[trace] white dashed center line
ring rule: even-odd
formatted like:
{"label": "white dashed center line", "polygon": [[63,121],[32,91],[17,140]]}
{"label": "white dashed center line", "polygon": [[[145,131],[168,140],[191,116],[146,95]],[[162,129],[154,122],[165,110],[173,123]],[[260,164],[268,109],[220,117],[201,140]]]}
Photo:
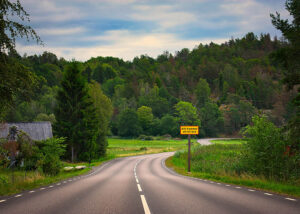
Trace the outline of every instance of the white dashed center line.
{"label": "white dashed center line", "polygon": [[291,201],[296,201],[296,199],[290,198],[284,198]]}
{"label": "white dashed center line", "polygon": [[238,186],[234,188],[240,189],[242,188]]}
{"label": "white dashed center line", "polygon": [[226,186],[228,187],[231,186],[227,184]]}
{"label": "white dashed center line", "polygon": [[136,182],[139,183],[138,177],[137,179],[136,177]]}
{"label": "white dashed center line", "polygon": [[50,188],[54,187],[52,186],[52,185],[48,187]]}
{"label": "white dashed center line", "polygon": [[256,190],[250,189],[248,189],[248,191],[253,192]]}
{"label": "white dashed center line", "polygon": [[144,195],[141,195],[141,198],[144,210],[145,214],[150,214],[151,213],[147,203]]}
{"label": "white dashed center line", "polygon": [[7,201],[5,200],[0,200],[0,203]]}
{"label": "white dashed center line", "polygon": [[265,195],[272,196],[273,194],[268,193],[264,193]]}
{"label": "white dashed center line", "polygon": [[46,188],[40,188],[40,190],[44,190]]}
{"label": "white dashed center line", "polygon": [[137,184],[139,192],[140,191],[141,193],[142,190],[140,184]]}
{"label": "white dashed center line", "polygon": [[16,197],[21,197],[23,195],[20,194],[18,195],[14,196]]}
{"label": "white dashed center line", "polygon": [[34,193],[36,191],[31,191],[28,193]]}
{"label": "white dashed center line", "polygon": [[57,185],[61,185],[61,183],[57,183]]}

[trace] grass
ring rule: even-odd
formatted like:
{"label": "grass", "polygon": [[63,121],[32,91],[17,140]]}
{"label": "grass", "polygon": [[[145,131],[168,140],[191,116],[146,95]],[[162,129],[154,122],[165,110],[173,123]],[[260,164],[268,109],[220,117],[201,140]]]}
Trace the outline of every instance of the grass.
{"label": "grass", "polygon": [[217,144],[228,144],[226,145],[231,144],[242,144],[247,142],[247,140],[243,139],[227,139],[229,140],[224,139],[222,140],[211,140],[212,143]]}
{"label": "grass", "polygon": [[[84,162],[78,163],[73,163],[63,162],[63,166],[73,166],[84,165],[88,167],[81,170],[77,170],[67,171],[61,170],[59,174],[55,176],[48,176],[44,174],[37,171],[32,171],[14,170],[0,168],[0,195],[10,195],[15,194],[19,192],[36,188],[47,185],[72,177],[84,174],[91,170],[88,163]],[[94,166],[102,164],[104,162],[113,158],[115,158],[111,156],[107,156],[107,157],[97,160],[90,164],[90,166]]]}
{"label": "grass", "polygon": [[109,137],[108,142],[107,154],[110,155],[117,157],[121,157],[137,155],[149,154],[165,152],[174,151],[176,151],[186,147],[187,145],[187,141],[186,139],[182,140],[183,139],[177,140],[154,140],[148,141],[144,140],[128,139],[122,139],[110,138]]}
{"label": "grass", "polygon": [[166,165],[174,170],[178,173],[188,176],[202,178],[221,182],[250,187],[252,188],[259,189],[268,190],[268,191],[296,197],[300,197],[300,181],[291,182],[289,183],[279,182],[272,180],[268,180],[263,177],[256,176],[242,172],[240,166],[240,158],[242,154],[243,146],[242,144],[214,144],[209,146],[196,146],[192,148],[191,169],[190,173],[187,172],[187,152],[184,150],[177,152],[174,156],[167,159],[166,161]]}
{"label": "grass", "polygon": [[14,171],[7,169],[0,168],[0,195],[10,195],[27,190],[28,190],[51,184],[68,178],[84,174],[91,170],[91,167],[100,165],[104,162],[115,158],[129,156],[147,154],[158,153],[162,152],[175,151],[186,147],[187,143],[187,140],[157,140],[149,141],[125,139],[117,139],[108,139],[108,144],[107,153],[106,157],[97,160],[93,160],[91,164],[84,162],[73,163],[67,162],[63,162],[63,166],[73,166],[84,165],[88,167],[84,169],[76,171],[65,171],[61,170],[59,174],[55,176],[48,176],[41,173],[37,171],[28,171],[16,170]]}

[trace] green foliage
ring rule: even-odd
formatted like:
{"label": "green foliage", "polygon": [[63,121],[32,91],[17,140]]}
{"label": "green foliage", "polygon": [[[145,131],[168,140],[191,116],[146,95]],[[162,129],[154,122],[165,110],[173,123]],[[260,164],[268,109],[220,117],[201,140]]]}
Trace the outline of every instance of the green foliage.
{"label": "green foliage", "polygon": [[137,111],[138,118],[140,125],[145,132],[149,132],[149,130],[151,127],[153,119],[152,109],[149,107],[145,106],[141,106]]}
{"label": "green foliage", "polygon": [[[263,34],[259,36],[249,33],[242,38],[231,40],[220,45],[212,43],[208,45],[201,44],[192,50],[184,49],[174,55],[166,53],[156,59],[144,55],[137,57],[131,62],[111,57],[96,57],[84,62],[77,62],[78,71],[82,71],[82,80],[91,84],[95,81],[102,82],[101,87],[105,95],[111,98],[113,112],[109,130],[99,125],[91,125],[99,123],[95,120],[88,126],[97,126],[105,132],[118,136],[118,119],[121,113],[127,109],[136,110],[143,106],[151,108],[153,116],[152,122],[146,122],[139,124],[141,133],[154,136],[169,133],[173,136],[179,135],[176,126],[183,122],[179,118],[178,112],[174,106],[181,101],[191,103],[198,108],[198,116],[201,120],[201,110],[207,102],[217,104],[224,117],[224,131],[220,127],[208,128],[213,131],[204,131],[205,126],[200,130],[203,137],[210,135],[223,134],[237,134],[239,130],[250,123],[250,119],[258,111],[267,112],[274,121],[279,121],[283,126],[287,119],[294,117],[296,111],[295,107],[291,108],[290,101],[296,94],[292,91],[283,93],[283,86],[280,82],[282,75],[280,68],[274,61],[270,60],[269,55],[272,51],[288,46],[287,42],[271,38],[269,34]],[[68,62],[62,58],[58,59],[54,54],[45,51],[42,55],[26,56],[21,57],[16,53],[10,53],[7,58],[23,66],[35,75],[35,90],[27,90],[27,95],[32,98],[32,102],[27,102],[26,96],[19,96],[13,95],[14,105],[4,106],[6,115],[4,119],[13,122],[17,121],[54,120],[52,116],[56,105],[60,105],[55,98],[60,86],[60,81],[66,74],[67,67],[74,62]],[[90,132],[88,142],[79,142],[85,154],[85,159],[95,155],[90,153],[88,148],[98,147],[96,137]],[[171,124],[172,128],[163,131],[161,124],[162,118],[167,115],[174,117],[173,119],[167,118]],[[215,104],[212,110],[205,111],[207,118],[219,118],[212,112],[218,113]],[[111,109],[108,105],[98,109]],[[209,126],[213,127],[214,122],[208,122]],[[3,91],[3,99],[8,94]],[[98,89],[93,95],[100,93]],[[295,137],[290,141],[297,141]],[[94,120],[92,115],[90,121]],[[102,135],[101,139],[106,139]]]}
{"label": "green foliage", "polygon": [[106,137],[109,132],[109,123],[111,118],[112,112],[112,105],[110,99],[106,96],[103,93],[100,86],[97,82],[92,81],[89,85],[89,96],[90,94],[92,101],[93,99],[93,104],[95,108],[96,117],[98,125],[97,126],[97,130],[95,133],[94,141],[95,147],[91,153],[91,158],[94,159],[100,158],[98,157],[106,154],[107,141]]}
{"label": "green foliage", "polygon": [[265,116],[262,117],[254,116],[252,120],[253,125],[248,125],[245,130],[244,134],[250,137],[246,145],[247,149],[243,157],[244,164],[245,164],[247,169],[251,172],[258,175],[263,175],[266,177],[281,180],[288,180],[300,176],[300,169],[298,161],[299,156],[290,156],[287,151],[287,143],[283,137],[282,130],[278,128],[272,123],[267,120]]}
{"label": "green foliage", "polygon": [[[12,53],[15,49],[15,41],[17,37],[22,37],[20,38],[26,37],[28,41],[29,39],[30,37],[38,42],[41,42],[40,38],[33,29],[29,26],[23,25],[24,21],[30,21],[29,19],[29,15],[24,9],[21,4],[19,0],[18,0],[14,3],[11,2],[7,0],[2,0],[0,4],[1,13],[0,18],[0,24],[1,28],[0,33],[0,52],[3,53],[7,50],[12,51]],[[18,22],[14,19],[10,18],[13,16],[17,16],[20,20],[20,22]]]}
{"label": "green foliage", "polygon": [[287,0],[285,5],[287,10],[293,18],[290,23],[288,19],[282,20],[279,13],[276,11],[276,16],[271,13],[272,23],[277,29],[281,31],[284,37],[288,42],[285,46],[273,53],[273,59],[283,67],[285,72],[284,75],[284,82],[290,90],[298,85],[298,94],[294,97],[293,103],[296,108],[296,114],[291,118],[287,127],[288,131],[288,139],[292,149],[295,153],[299,154],[300,148],[300,140],[299,136],[300,128],[300,90],[299,86],[300,82],[300,25],[300,17],[299,13],[300,9],[300,2],[296,0]]}
{"label": "green foliage", "polygon": [[120,136],[127,137],[134,137],[138,136],[141,132],[141,128],[139,124],[138,117],[138,116],[135,110],[131,109],[127,109],[120,114],[118,124],[118,133]]}
{"label": "green foliage", "polygon": [[206,102],[204,106],[200,109],[200,115],[202,127],[203,131],[204,129],[205,136],[207,136],[211,137],[216,136],[222,131],[223,131],[224,119],[222,116],[221,112],[216,104],[215,104],[211,102]]}
{"label": "green foliage", "polygon": [[211,92],[210,88],[206,80],[201,78],[200,79],[195,90],[195,93],[197,97],[197,107],[199,108],[203,107],[205,103],[209,101],[210,92]]}
{"label": "green foliage", "polygon": [[[13,103],[15,96],[21,96],[25,97],[30,98],[30,93],[32,89],[35,85],[36,77],[27,67],[19,63],[18,61],[11,58],[7,57],[6,52],[8,52],[12,55],[18,55],[15,50],[15,42],[17,37],[26,37],[28,41],[30,37],[38,42],[41,42],[40,38],[32,28],[23,24],[25,20],[29,21],[29,15],[24,9],[18,0],[17,2],[13,3],[7,0],[0,1],[0,11],[1,9],[0,18],[0,77],[0,121],[2,121],[8,111]],[[19,22],[15,17],[19,18],[21,20]]]}
{"label": "green foliage", "polygon": [[67,68],[65,72],[64,77],[61,83],[61,88],[58,92],[57,97],[57,105],[55,112],[56,123],[54,123],[54,127],[55,135],[66,138],[67,148],[66,157],[73,161],[77,159],[82,160],[90,159],[91,155],[91,151],[94,146],[98,131],[98,120],[96,116],[96,111],[91,98],[88,92],[88,89],[86,81],[81,74],[78,67],[78,63],[71,63]]}
{"label": "green foliage", "polygon": [[167,114],[161,118],[160,125],[160,134],[163,135],[169,134],[170,135],[174,137],[178,135],[179,133],[179,125],[177,119],[177,118]]}
{"label": "green foliage", "polygon": [[63,144],[65,140],[64,138],[51,138],[41,143],[43,144],[41,150],[42,155],[43,155],[42,159],[39,160],[42,171],[46,174],[53,175],[51,176],[57,175],[60,171],[62,164],[60,158],[65,152],[65,147],[67,146]]}
{"label": "green foliage", "polygon": [[197,110],[192,104],[192,103],[181,101],[175,105],[176,113],[178,115],[179,119],[181,125],[196,125],[200,126],[200,121],[197,114]]}

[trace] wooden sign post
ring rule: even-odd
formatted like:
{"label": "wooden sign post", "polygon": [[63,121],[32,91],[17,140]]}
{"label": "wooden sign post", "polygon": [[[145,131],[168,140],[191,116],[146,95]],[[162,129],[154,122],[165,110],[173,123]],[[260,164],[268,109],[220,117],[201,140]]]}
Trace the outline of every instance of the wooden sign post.
{"label": "wooden sign post", "polygon": [[191,164],[191,143],[190,141],[191,135],[198,135],[199,133],[199,127],[197,126],[180,126],[180,134],[183,135],[188,135],[188,172],[190,172]]}

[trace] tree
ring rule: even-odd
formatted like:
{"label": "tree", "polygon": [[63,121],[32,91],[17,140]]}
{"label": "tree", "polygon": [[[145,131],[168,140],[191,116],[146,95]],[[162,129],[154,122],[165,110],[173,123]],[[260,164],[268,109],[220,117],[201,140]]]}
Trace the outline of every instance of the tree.
{"label": "tree", "polygon": [[[281,31],[284,37],[288,42],[286,46],[280,49],[272,55],[276,61],[280,62],[285,70],[285,74],[284,81],[290,90],[295,86],[300,84],[300,12],[300,2],[297,0],[287,0],[285,4],[286,8],[289,12],[293,19],[291,23],[287,20],[282,20],[279,13],[277,11],[275,16],[274,14],[270,14],[272,19],[272,23],[277,29]],[[298,85],[298,93],[293,102],[296,107],[296,115],[289,121],[288,128],[288,132],[290,144],[292,149],[299,154],[300,152],[300,88]]]}
{"label": "tree", "polygon": [[112,115],[112,107],[111,100],[102,92],[100,84],[94,81],[90,81],[92,82],[89,85],[89,95],[91,96],[96,113],[96,115],[98,122],[96,138],[96,147],[92,155],[93,158],[97,158],[101,155],[104,155],[106,152],[106,148],[108,144],[107,141],[106,137],[109,132],[109,125],[110,119]]}
{"label": "tree", "polygon": [[57,105],[55,112],[56,123],[54,123],[54,131],[57,136],[66,138],[67,148],[67,158],[71,158],[72,162],[77,159],[86,160],[89,158],[91,145],[95,143],[95,138],[98,128],[98,122],[95,109],[92,100],[89,95],[86,82],[78,68],[78,63],[72,62],[67,68],[65,72],[64,77],[61,83],[61,88],[58,92],[57,97]]}
{"label": "tree", "polygon": [[141,127],[139,126],[138,117],[138,116],[135,110],[131,109],[127,109],[121,113],[119,117],[118,126],[118,134],[123,137],[134,137],[138,136],[141,132]]}
{"label": "tree", "polygon": [[[17,37],[26,37],[28,41],[30,37],[35,40],[39,43],[42,43],[40,38],[33,29],[29,26],[23,25],[23,21],[29,21],[29,15],[24,9],[18,0],[15,4],[7,0],[1,0],[0,3],[0,121],[4,118],[5,114],[12,104],[15,96],[19,95],[24,97],[25,95],[29,100],[31,89],[35,86],[36,80],[36,76],[26,67],[20,64],[19,62],[12,58],[8,58],[5,52],[15,53],[15,41]],[[11,19],[11,16],[16,16],[22,21],[17,23],[16,19]]]}
{"label": "tree", "polygon": [[200,78],[200,79],[196,87],[195,92],[197,99],[197,107],[199,108],[203,107],[205,103],[209,100],[210,93],[211,91],[209,85],[205,79]]}
{"label": "tree", "polygon": [[178,135],[179,131],[178,118],[172,116],[168,114],[161,118],[160,125],[160,129],[161,135],[169,134],[174,137]]}
{"label": "tree", "polygon": [[252,119],[252,125],[248,125],[244,132],[245,137],[250,137],[246,144],[246,149],[243,158],[249,171],[258,175],[264,175],[265,177],[278,179],[279,180],[289,180],[292,176],[299,177],[299,166],[298,157],[294,155],[290,157],[286,149],[287,143],[284,139],[281,128],[277,128],[273,123],[269,122],[265,116],[261,117],[255,116]]}
{"label": "tree", "polygon": [[183,125],[196,125],[200,126],[200,121],[197,114],[197,110],[192,104],[192,103],[181,101],[175,105],[176,113],[178,115],[180,124]]}
{"label": "tree", "polygon": [[[3,54],[6,50],[10,51],[14,51],[15,49],[15,41],[17,37],[22,37],[20,38],[26,37],[28,41],[30,37],[31,38],[39,43],[41,43],[41,39],[40,38],[34,30],[29,26],[23,25],[22,22],[25,20],[30,21],[29,16],[29,15],[24,9],[21,4],[19,0],[15,3],[11,3],[10,1],[6,0],[1,0],[0,5],[0,12],[1,10],[0,17],[0,52]],[[17,15],[20,20],[21,18],[21,23],[14,20],[16,19],[11,20],[10,17]]]}
{"label": "tree", "polygon": [[145,106],[141,106],[137,111],[138,118],[140,125],[144,131],[145,132],[147,133],[151,127],[153,119],[152,109],[149,107]]}
{"label": "tree", "polygon": [[201,121],[203,129],[205,133],[205,136],[213,137],[217,136],[217,134],[223,130],[224,120],[220,111],[217,105],[211,102],[206,102],[204,106],[201,108],[200,113]]}

